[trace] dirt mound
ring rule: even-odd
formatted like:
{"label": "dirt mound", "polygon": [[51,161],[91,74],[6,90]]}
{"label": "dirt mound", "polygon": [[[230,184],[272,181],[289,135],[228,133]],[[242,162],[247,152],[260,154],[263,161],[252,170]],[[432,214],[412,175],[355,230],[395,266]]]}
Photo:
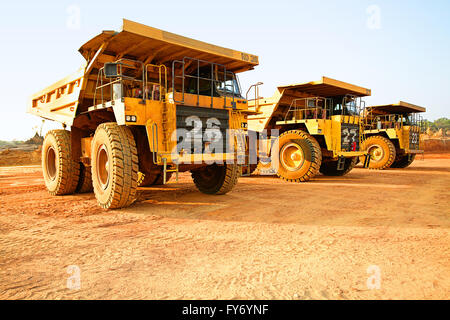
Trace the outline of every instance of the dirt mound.
{"label": "dirt mound", "polygon": [[44,137],[39,135],[40,134],[36,133],[35,136],[26,141],[25,140],[25,144],[31,144],[38,145],[42,145],[43,141],[44,141]]}
{"label": "dirt mound", "polygon": [[426,153],[428,152],[433,153],[450,153],[450,138],[430,138],[428,139],[424,139],[423,142],[423,146]]}
{"label": "dirt mound", "polygon": [[37,145],[24,145],[20,148],[8,149],[0,151],[0,166],[12,166],[29,165],[40,164],[41,160],[41,146]]}

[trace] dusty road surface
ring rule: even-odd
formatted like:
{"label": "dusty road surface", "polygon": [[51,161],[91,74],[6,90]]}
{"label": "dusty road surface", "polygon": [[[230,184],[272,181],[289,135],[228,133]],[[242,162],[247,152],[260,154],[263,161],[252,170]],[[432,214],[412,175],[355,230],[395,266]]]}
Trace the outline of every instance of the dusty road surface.
{"label": "dusty road surface", "polygon": [[182,174],[178,183],[172,181],[166,186],[141,190],[137,203],[124,210],[106,211],[98,208],[93,194],[51,197],[44,188],[39,166],[0,168],[0,299],[111,299],[115,298],[192,299],[450,299],[450,159],[434,156],[422,161],[418,160],[409,168],[378,172],[357,168],[344,178],[317,177],[315,181],[304,184],[286,183],[273,177],[258,177],[242,178],[233,192],[224,196],[206,196],[197,191],[188,174]]}

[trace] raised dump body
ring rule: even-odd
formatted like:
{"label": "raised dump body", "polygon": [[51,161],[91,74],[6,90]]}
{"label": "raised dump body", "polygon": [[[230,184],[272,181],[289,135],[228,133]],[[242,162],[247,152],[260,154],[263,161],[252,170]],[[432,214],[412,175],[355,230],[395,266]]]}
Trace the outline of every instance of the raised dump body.
{"label": "raised dump body", "polygon": [[399,103],[367,107],[364,118],[364,126],[365,140],[362,147],[366,149],[371,157],[371,161],[369,168],[382,170],[390,167],[395,168],[404,168],[410,165],[414,160],[416,154],[423,154],[420,143],[420,135],[424,130],[424,123],[420,113],[426,112],[426,108],[405,102],[401,101]]}
{"label": "raised dump body", "polygon": [[[248,120],[249,131],[253,131],[267,135],[267,145],[260,149],[260,171],[276,173],[285,180],[298,182],[307,181],[320,172],[327,175],[343,175],[349,172],[356,163],[357,157],[367,154],[359,148],[362,140],[361,124],[361,112],[364,107],[364,103],[360,98],[371,95],[371,90],[365,88],[329,78],[325,77],[318,81],[278,87],[274,95],[270,98],[256,98],[249,101],[250,110],[258,112],[258,115],[249,115]],[[275,166],[273,159],[278,156]]]}
{"label": "raised dump body", "polygon": [[[87,62],[78,71],[30,97],[27,111],[46,119],[54,120],[71,127],[71,131],[50,132],[43,149],[43,162],[44,176],[48,190],[54,194],[64,194],[93,189],[100,205],[106,208],[122,207],[133,203],[137,185],[146,186],[165,183],[173,172],[191,171],[196,185],[203,193],[222,194],[230,191],[236,182],[240,167],[236,162],[236,148],[246,127],[246,116],[249,112],[247,102],[241,94],[237,73],[251,70],[258,65],[258,56],[217,46],[157,29],[124,19],[121,31],[104,31],[84,44],[79,50]],[[62,140],[71,142],[63,153],[59,144]],[[67,162],[61,170],[59,163],[63,160]],[[121,164],[126,157],[128,166]],[[122,151],[117,151],[116,141]],[[69,151],[70,159],[66,158]]]}

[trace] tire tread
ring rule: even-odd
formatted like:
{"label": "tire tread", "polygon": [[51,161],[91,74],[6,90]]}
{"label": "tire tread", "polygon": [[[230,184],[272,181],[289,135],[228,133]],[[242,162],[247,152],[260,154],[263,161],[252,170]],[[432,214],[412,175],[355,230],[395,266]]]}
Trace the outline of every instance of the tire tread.
{"label": "tire tread", "polygon": [[100,206],[106,209],[113,209],[126,207],[132,204],[136,198],[138,171],[138,156],[135,141],[131,130],[125,126],[120,126],[115,123],[102,123],[96,130],[104,129],[111,145],[111,160],[113,161],[111,178],[112,188],[109,198],[105,203],[99,203]]}
{"label": "tire tread", "polygon": [[[58,181],[56,190],[49,190],[49,193],[53,195],[64,195],[73,194],[76,190],[78,183],[80,172],[80,164],[72,159],[71,136],[70,131],[60,129],[50,130],[46,135],[45,140],[51,135],[56,139],[56,148],[57,158],[59,159],[58,168],[59,173],[57,177]],[[45,151],[43,148],[42,153],[42,165],[45,166]]]}
{"label": "tire tread", "polygon": [[277,176],[285,181],[298,183],[305,182],[309,181],[318,174],[321,166],[322,160],[322,152],[319,144],[316,139],[309,134],[302,130],[290,130],[283,133],[278,139],[284,135],[291,134],[296,134],[298,135],[307,142],[311,150],[311,165],[309,169],[302,177],[295,179],[290,179],[285,177],[281,175],[277,171]]}

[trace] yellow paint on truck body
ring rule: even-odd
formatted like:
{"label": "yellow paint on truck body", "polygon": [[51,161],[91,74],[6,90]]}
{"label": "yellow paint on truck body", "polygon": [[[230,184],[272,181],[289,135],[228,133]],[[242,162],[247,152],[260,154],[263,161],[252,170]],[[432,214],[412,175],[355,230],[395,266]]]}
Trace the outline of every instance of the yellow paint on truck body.
{"label": "yellow paint on truck body", "polygon": [[402,101],[398,102],[399,103],[374,106],[367,107],[364,119],[364,134],[368,136],[377,135],[385,135],[391,140],[396,142],[397,151],[406,154],[420,154],[424,153],[420,136],[422,132],[422,118],[417,114],[426,112],[426,108]]}
{"label": "yellow paint on truck body", "polygon": [[27,112],[49,120],[53,120],[62,123],[66,125],[71,126],[76,115],[76,111],[78,106],[80,93],[84,80],[84,68],[80,68],[79,70],[48,87],[34,94],[28,99]]}
{"label": "yellow paint on truck body", "polygon": [[[361,126],[361,116],[337,115],[327,116],[326,118],[304,119],[303,117],[279,120],[286,117],[289,107],[295,99],[341,97],[347,95],[351,95],[357,97],[363,97],[371,94],[371,90],[344,82],[325,77],[320,80],[306,83],[283,86],[279,86],[273,96],[269,98],[261,98],[248,101],[250,110],[258,114],[248,116],[248,124],[249,130],[259,132],[276,128],[281,129],[287,126],[290,128],[301,128],[305,127],[307,132],[314,136],[323,136],[325,141],[325,145],[321,147],[331,152],[333,159],[340,156],[347,157],[351,157],[364,155],[368,152],[361,150],[352,151],[342,150],[341,144],[342,124],[349,124]],[[362,141],[361,129],[360,132],[359,142]]]}
{"label": "yellow paint on truck body", "polygon": [[[229,72],[234,74],[250,70],[259,64],[258,56],[218,46],[178,35],[124,19],[120,31],[104,31],[82,45],[79,51],[86,60],[85,64],[76,72],[31,96],[26,111],[43,118],[59,122],[72,127],[76,123],[83,123],[83,130],[92,130],[88,125],[87,114],[113,115],[118,125],[143,126],[147,131],[150,151],[156,150],[168,160],[168,165],[173,162],[170,152],[174,149],[177,141],[171,141],[171,134],[177,130],[176,115],[177,107],[181,105],[199,108],[201,110],[222,109],[227,111],[229,116],[228,128],[233,129],[247,128],[248,105],[245,98],[208,96],[179,92],[171,78],[175,60],[182,63],[186,70],[196,64],[191,61],[184,63],[185,56],[196,60],[215,65],[214,73],[222,72],[225,76]],[[162,98],[154,99],[124,95],[116,99],[113,96],[112,84],[103,88],[100,93],[101,80],[100,73],[105,64],[124,60],[128,57],[134,57],[132,65],[139,63],[142,67],[142,72],[136,71],[141,78],[135,77],[133,81],[147,83],[147,66],[160,68],[159,91]],[[226,152],[214,156],[227,161],[236,154]],[[202,161],[211,160],[211,155],[201,154]],[[137,121],[127,121],[127,116],[134,116]],[[84,153],[89,151],[86,147],[82,147]],[[161,80],[161,69],[165,78]],[[82,121],[77,122],[81,117],[85,117]],[[162,159],[158,156],[158,165]]]}

